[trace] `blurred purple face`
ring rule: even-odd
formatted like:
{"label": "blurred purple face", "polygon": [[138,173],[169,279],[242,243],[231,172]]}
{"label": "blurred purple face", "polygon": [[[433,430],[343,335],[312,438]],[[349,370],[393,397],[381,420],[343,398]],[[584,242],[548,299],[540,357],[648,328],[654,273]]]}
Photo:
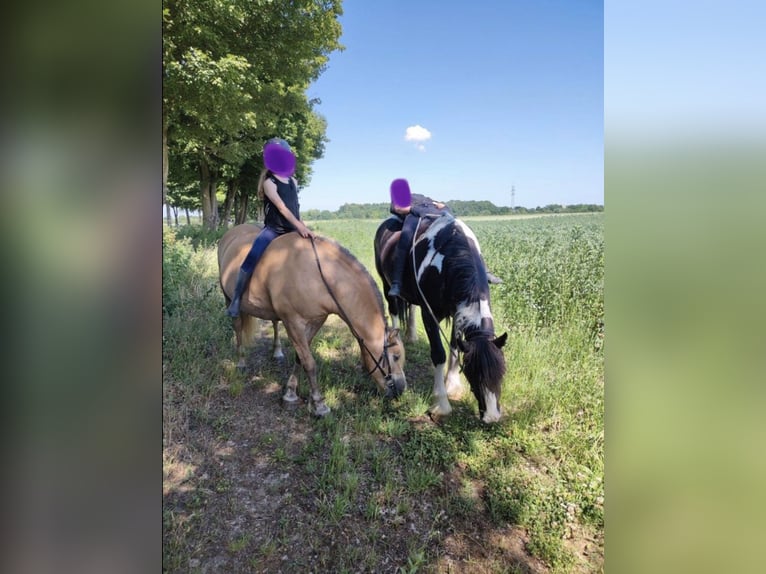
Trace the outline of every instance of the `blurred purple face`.
{"label": "blurred purple face", "polygon": [[411,194],[409,185],[406,179],[394,179],[390,187],[391,201],[398,207],[407,207],[411,205]]}
{"label": "blurred purple face", "polygon": [[264,159],[264,163],[268,169],[277,175],[284,177],[290,177],[295,173],[296,159],[291,150],[278,143],[270,143],[265,144],[263,155]]}

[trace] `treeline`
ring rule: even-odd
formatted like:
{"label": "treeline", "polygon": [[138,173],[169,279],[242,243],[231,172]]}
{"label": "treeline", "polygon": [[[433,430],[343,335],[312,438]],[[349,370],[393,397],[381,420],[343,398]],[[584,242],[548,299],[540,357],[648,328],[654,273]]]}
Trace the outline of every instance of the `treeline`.
{"label": "treeline", "polygon": [[[604,211],[604,206],[596,204],[577,204],[569,205],[551,204],[534,208],[497,206],[488,200],[476,201],[453,200],[446,203],[456,216],[464,217],[469,216],[504,215],[548,213],[573,213],[600,212]],[[364,204],[352,203],[345,203],[336,211],[312,209],[302,210],[302,218],[309,220],[358,219],[383,219],[389,215],[389,203]]]}

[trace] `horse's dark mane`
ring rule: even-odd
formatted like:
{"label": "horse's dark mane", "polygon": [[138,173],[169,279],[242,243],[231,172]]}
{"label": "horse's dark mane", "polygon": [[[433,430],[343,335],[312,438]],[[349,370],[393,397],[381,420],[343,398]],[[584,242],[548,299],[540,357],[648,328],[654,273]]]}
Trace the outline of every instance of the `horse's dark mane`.
{"label": "horse's dark mane", "polygon": [[349,260],[353,267],[362,273],[367,279],[375,295],[381,316],[384,318],[384,324],[385,322],[385,315],[383,299],[377,284],[369,272],[353,254],[345,247],[333,239],[322,236],[317,236],[318,240],[328,243],[334,246]]}
{"label": "horse's dark mane", "polygon": [[[478,253],[460,228],[453,222],[437,234],[437,247],[444,255],[450,284],[456,301],[476,301],[483,295],[488,295],[488,284],[485,270]],[[444,233],[450,234],[445,240],[443,246],[439,246],[439,237]]]}

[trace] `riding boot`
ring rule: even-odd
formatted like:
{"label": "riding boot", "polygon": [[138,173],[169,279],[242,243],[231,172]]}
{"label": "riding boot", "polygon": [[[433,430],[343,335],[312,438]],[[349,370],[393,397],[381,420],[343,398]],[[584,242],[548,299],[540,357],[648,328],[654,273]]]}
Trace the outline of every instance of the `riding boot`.
{"label": "riding boot", "polygon": [[392,283],[388,293],[390,297],[401,297],[401,283],[406,263],[406,259],[408,250],[404,249],[397,249],[394,259]]}
{"label": "riding boot", "polygon": [[232,317],[237,317],[239,313],[241,297],[252,275],[252,271],[248,272],[240,269],[232,300],[227,310],[227,314]]}
{"label": "riding boot", "polygon": [[486,270],[489,285],[490,284],[499,284],[503,283],[503,280],[492,273],[488,270]]}

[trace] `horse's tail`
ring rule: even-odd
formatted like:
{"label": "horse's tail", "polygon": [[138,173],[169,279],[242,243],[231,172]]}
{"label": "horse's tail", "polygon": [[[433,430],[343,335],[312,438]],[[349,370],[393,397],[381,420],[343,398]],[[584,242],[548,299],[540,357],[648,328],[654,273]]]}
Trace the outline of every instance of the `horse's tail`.
{"label": "horse's tail", "polygon": [[403,326],[402,331],[403,333],[405,328],[409,328],[409,323],[410,315],[412,311],[412,307],[410,303],[405,302],[400,299],[397,303],[397,309],[398,313],[397,313],[400,325]]}
{"label": "horse's tail", "polygon": [[257,321],[256,317],[250,315],[242,314],[240,315],[241,327],[240,331],[241,335],[241,345],[247,347],[251,346],[256,341]]}

